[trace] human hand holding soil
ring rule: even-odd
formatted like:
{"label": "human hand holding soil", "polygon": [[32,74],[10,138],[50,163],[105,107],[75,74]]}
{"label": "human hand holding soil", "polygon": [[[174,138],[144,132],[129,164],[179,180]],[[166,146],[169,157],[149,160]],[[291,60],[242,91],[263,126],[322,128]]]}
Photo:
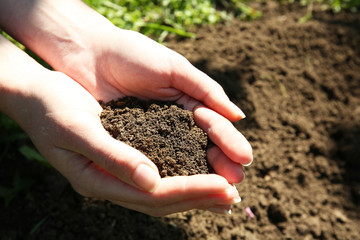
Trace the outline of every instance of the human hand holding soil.
{"label": "human hand holding soil", "polygon": [[[66,177],[77,191],[83,195],[109,200],[125,207],[156,216],[197,208],[205,209],[215,207],[226,208],[238,199],[238,192],[223,178],[218,175],[212,175],[161,179],[154,164],[137,150],[112,138],[101,125],[99,115],[102,109],[96,100],[82,87],[63,73],[46,70],[5,39],[0,36],[0,49],[2,53],[0,59],[1,66],[0,85],[1,99],[0,109],[17,121],[23,129],[27,132],[38,149],[51,164]],[[21,73],[15,69],[22,68]]]}
{"label": "human hand holding soil", "polygon": [[[231,183],[237,183],[243,180],[243,174],[241,164],[246,165],[252,162],[252,152],[250,144],[234,127],[229,120],[235,121],[245,117],[239,108],[231,103],[221,87],[213,80],[205,74],[194,67],[184,58],[178,54],[140,34],[130,31],[126,31],[114,28],[113,31],[95,45],[103,47],[102,54],[91,59],[97,59],[96,63],[92,63],[86,73],[93,72],[92,77],[96,83],[96,88],[91,87],[93,83],[73,69],[66,72],[86,88],[98,99],[115,99],[119,97],[130,96],[148,99],[175,101],[186,109],[192,111],[197,125],[209,134],[211,141],[217,145],[209,150],[208,158],[217,173],[223,176]],[[90,67],[101,65],[101,68],[97,70]],[[115,44],[119,41],[123,44]]]}
{"label": "human hand holding soil", "polygon": [[[104,102],[126,96],[132,96],[149,99],[176,101],[187,109],[193,111],[196,123],[209,134],[210,139],[222,150],[212,150],[210,155],[219,155],[218,158],[228,158],[235,163],[248,164],[252,161],[252,152],[251,147],[247,141],[228,121],[237,121],[244,117],[242,111],[230,101],[219,84],[193,66],[181,55],[136,32],[120,29],[80,1],[58,1],[38,0],[35,6],[30,5],[31,11],[18,12],[25,8],[16,9],[17,15],[20,19],[11,15],[4,28],[50,64],[53,68],[66,74],[82,85],[98,100],[103,100]],[[240,172],[240,166],[231,166]]]}
{"label": "human hand holding soil", "polygon": [[[11,23],[18,27],[13,28],[7,23],[4,28],[42,57],[56,69],[63,72],[74,79],[90,92],[94,99],[82,88],[65,75],[53,72],[44,74],[31,84],[34,91],[25,97],[20,93],[21,97],[15,97],[17,102],[26,104],[32,111],[26,115],[8,114],[18,121],[30,135],[41,153],[71,182],[75,189],[83,195],[107,199],[125,207],[153,215],[162,215],[194,208],[209,209],[218,212],[229,209],[229,205],[238,201],[238,193],[228,182],[239,182],[243,179],[242,164],[249,164],[252,160],[252,152],[249,143],[229,122],[242,119],[242,112],[230,102],[220,86],[178,54],[137,33],[118,29],[79,1],[62,1],[58,3],[44,0],[37,3],[33,10],[16,14]],[[193,111],[196,123],[207,132],[211,140],[217,145],[208,150],[208,160],[219,175],[176,177],[160,179],[152,162],[136,150],[111,138],[102,127],[98,116],[101,110],[96,100],[107,100],[128,95],[144,98],[176,101],[187,109]],[[29,38],[32,32],[38,33]],[[54,95],[54,89],[60,90]],[[34,117],[33,112],[39,113]]]}

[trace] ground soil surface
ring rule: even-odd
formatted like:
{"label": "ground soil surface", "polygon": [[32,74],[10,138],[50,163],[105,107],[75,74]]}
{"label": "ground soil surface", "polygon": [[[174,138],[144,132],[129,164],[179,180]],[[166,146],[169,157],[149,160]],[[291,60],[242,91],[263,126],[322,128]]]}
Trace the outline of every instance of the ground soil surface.
{"label": "ground soil surface", "polygon": [[0,173],[1,185],[10,186],[16,173],[36,181],[29,190],[19,193],[7,207],[0,203],[0,239],[182,239],[334,239],[358,239],[360,235],[360,98],[360,13],[334,14],[315,7],[312,20],[301,24],[297,20],[306,14],[306,9],[296,5],[279,5],[271,0],[256,6],[263,11],[263,18],[252,22],[242,22],[235,20],[230,24],[198,28],[196,39],[171,40],[167,46],[181,53],[199,68],[221,83],[230,97],[245,112],[247,118],[234,124],[251,142],[254,152],[254,163],[246,169],[246,179],[237,186],[243,201],[233,207],[232,215],[226,216],[195,210],[159,218],[154,218],[107,203],[86,199],[75,193],[64,178],[55,171],[33,162],[22,159],[16,150],[22,143],[16,142],[10,146],[6,158],[2,158]]}

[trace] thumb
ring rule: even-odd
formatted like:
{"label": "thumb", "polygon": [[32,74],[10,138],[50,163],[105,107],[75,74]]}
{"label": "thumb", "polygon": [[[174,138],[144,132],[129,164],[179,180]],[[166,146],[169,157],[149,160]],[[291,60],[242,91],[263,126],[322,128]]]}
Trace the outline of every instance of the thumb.
{"label": "thumb", "polygon": [[[157,187],[160,182],[160,177],[156,165],[143,154],[139,151],[122,142],[119,141],[110,136],[102,126],[99,120],[91,122],[88,118],[86,125],[87,125],[85,130],[83,124],[82,127],[86,134],[78,134],[78,140],[75,144],[76,150],[72,148],[72,150],[80,153],[92,161],[111,174],[130,185],[149,192],[153,192]],[[80,130],[79,132],[84,132]]]}

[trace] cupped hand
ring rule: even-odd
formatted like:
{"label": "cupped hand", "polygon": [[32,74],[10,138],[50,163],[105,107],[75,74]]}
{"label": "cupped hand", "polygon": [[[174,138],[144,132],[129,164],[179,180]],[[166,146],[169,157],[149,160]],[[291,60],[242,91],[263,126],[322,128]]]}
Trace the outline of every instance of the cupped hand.
{"label": "cupped hand", "polygon": [[239,200],[238,192],[226,179],[218,175],[200,175],[188,177],[175,177],[160,179],[157,168],[150,160],[137,150],[112,138],[102,127],[99,116],[102,109],[98,102],[83,88],[63,73],[46,71],[46,74],[41,74],[36,77],[36,81],[27,86],[28,92],[24,99],[20,99],[21,109],[27,109],[18,113],[21,125],[27,131],[33,142],[46,159],[61,173],[68,179],[74,188],[82,195],[109,200],[122,206],[155,216],[163,215],[195,208],[204,209],[226,210],[232,204]]}
{"label": "cupped hand", "polygon": [[[64,57],[59,63],[55,63],[55,67],[72,77],[91,93],[95,98],[105,101],[125,96],[134,96],[145,99],[172,100],[181,104],[187,109],[193,111],[196,123],[207,132],[210,138],[216,145],[208,151],[208,158],[217,173],[223,176],[231,183],[236,183],[242,181],[243,177],[242,165],[249,165],[252,161],[252,150],[250,145],[243,135],[234,128],[230,121],[237,121],[244,117],[242,111],[229,100],[221,86],[208,76],[193,66],[181,55],[139,33],[113,27],[103,31],[98,37],[88,37],[88,46],[75,55],[71,54]],[[66,66],[60,62],[67,62]]]}
{"label": "cupped hand", "polygon": [[[252,152],[250,144],[233,126],[230,122],[239,120],[244,116],[240,109],[231,103],[221,87],[205,74],[194,67],[182,56],[138,33],[117,28],[79,1],[43,1],[32,4],[27,1],[2,1],[3,16],[0,20],[5,29],[44,59],[55,69],[64,73],[43,71],[34,77],[34,64],[27,61],[20,69],[28,69],[27,74],[18,74],[13,68],[18,62],[5,64],[14,58],[14,50],[10,50],[9,56],[1,58],[4,72],[13,72],[13,77],[5,76],[4,90],[11,87],[15,101],[11,98],[8,102],[17,102],[13,116],[30,135],[34,143],[45,158],[69,180],[77,191],[87,196],[107,199],[126,207],[152,215],[162,215],[194,208],[208,209],[217,212],[229,209],[229,204],[239,201],[238,191],[229,183],[241,182],[243,176],[242,165],[248,165],[252,160]],[[110,137],[101,125],[99,115],[101,108],[96,100],[106,101],[128,95],[147,99],[172,100],[184,105],[186,109],[193,111],[196,123],[206,131],[216,146],[208,150],[208,160],[218,174],[186,177],[175,177],[160,179],[155,165],[140,152]],[[31,78],[26,89],[20,86],[25,78]],[[10,108],[2,103],[3,108]],[[19,56],[21,60],[27,57]]]}

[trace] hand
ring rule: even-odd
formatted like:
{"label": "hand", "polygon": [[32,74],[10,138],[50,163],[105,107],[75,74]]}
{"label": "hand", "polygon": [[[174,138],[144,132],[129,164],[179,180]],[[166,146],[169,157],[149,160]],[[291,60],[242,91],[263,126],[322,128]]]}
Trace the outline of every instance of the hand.
{"label": "hand", "polygon": [[238,199],[238,193],[225,179],[217,175],[202,175],[190,177],[177,177],[160,179],[156,166],[148,159],[138,151],[114,139],[105,131],[100,122],[99,115],[102,109],[95,99],[82,87],[62,73],[45,71],[47,72],[36,75],[36,80],[30,82],[26,87],[28,91],[26,96],[17,97],[17,105],[27,111],[18,111],[16,118],[27,132],[43,156],[59,171],[68,179],[76,191],[85,196],[107,199],[122,206],[156,216],[197,208],[205,209],[214,207],[227,208]]}
{"label": "hand", "polygon": [[[63,72],[78,82],[96,98],[105,101],[127,95],[163,100],[174,100],[193,111],[196,123],[207,132],[211,139],[217,146],[208,151],[208,160],[219,175],[213,175],[185,177],[174,177],[160,180],[155,167],[146,157],[136,150],[111,138],[101,126],[98,116],[101,109],[95,100],[82,88],[66,76],[59,73],[53,73],[40,78],[30,87],[31,101],[27,98],[23,102],[38,115],[22,112],[23,126],[29,133],[41,153],[63,174],[67,177],[77,191],[87,196],[105,198],[126,207],[152,215],[162,215],[194,208],[209,209],[216,211],[229,209],[229,205],[238,201],[238,193],[228,182],[240,182],[243,178],[242,165],[249,164],[252,160],[252,152],[249,142],[229,123],[243,118],[241,110],[231,103],[220,86],[206,75],[192,66],[188,61],[178,54],[137,33],[118,29],[104,21],[94,21],[98,15],[84,6],[80,1],[67,1],[55,3],[47,0],[41,0],[31,12],[13,7],[11,1],[4,1],[13,10],[5,12],[5,19],[11,18],[12,21],[1,21],[7,30],[15,29],[11,33],[50,63],[55,69]],[[16,23],[22,20],[19,16],[25,16],[26,26]],[[68,9],[76,10],[76,14],[71,14]],[[69,8],[73,3],[75,8]],[[13,11],[19,13],[14,16]],[[96,26],[90,23],[101,24]],[[40,79],[53,79],[49,81]]]}
{"label": "hand", "polygon": [[[60,69],[76,80],[98,99],[108,100],[129,95],[148,99],[173,100],[183,105],[187,109],[193,111],[196,123],[209,134],[210,139],[218,146],[208,150],[208,159],[218,174],[222,175],[231,183],[241,182],[243,175],[241,164],[248,165],[252,160],[252,150],[247,140],[233,126],[229,120],[235,121],[241,119],[243,114],[235,105],[231,103],[221,87],[211,78],[191,65],[184,57],[138,33],[119,29],[114,27],[109,29],[108,34],[104,33],[98,38],[89,38],[89,47],[83,52],[74,56],[66,55],[67,68],[62,68],[60,64]],[[92,60],[87,62],[85,57]],[[81,72],[78,67],[81,63]]]}
{"label": "hand", "polygon": [[48,62],[53,68],[66,74],[78,82],[93,95],[96,99],[105,101],[127,95],[143,98],[163,100],[173,100],[183,104],[185,108],[193,111],[196,123],[208,133],[211,139],[217,146],[209,151],[209,161],[213,164],[216,171],[230,182],[239,182],[243,179],[242,165],[249,165],[252,160],[252,150],[250,145],[244,137],[235,129],[229,121],[237,121],[244,116],[240,109],[230,102],[223,90],[216,82],[194,67],[182,56],[138,33],[117,28],[106,19],[79,0],[38,0],[36,4],[23,0],[16,1],[6,0],[0,2],[0,26],[11,34]]}

